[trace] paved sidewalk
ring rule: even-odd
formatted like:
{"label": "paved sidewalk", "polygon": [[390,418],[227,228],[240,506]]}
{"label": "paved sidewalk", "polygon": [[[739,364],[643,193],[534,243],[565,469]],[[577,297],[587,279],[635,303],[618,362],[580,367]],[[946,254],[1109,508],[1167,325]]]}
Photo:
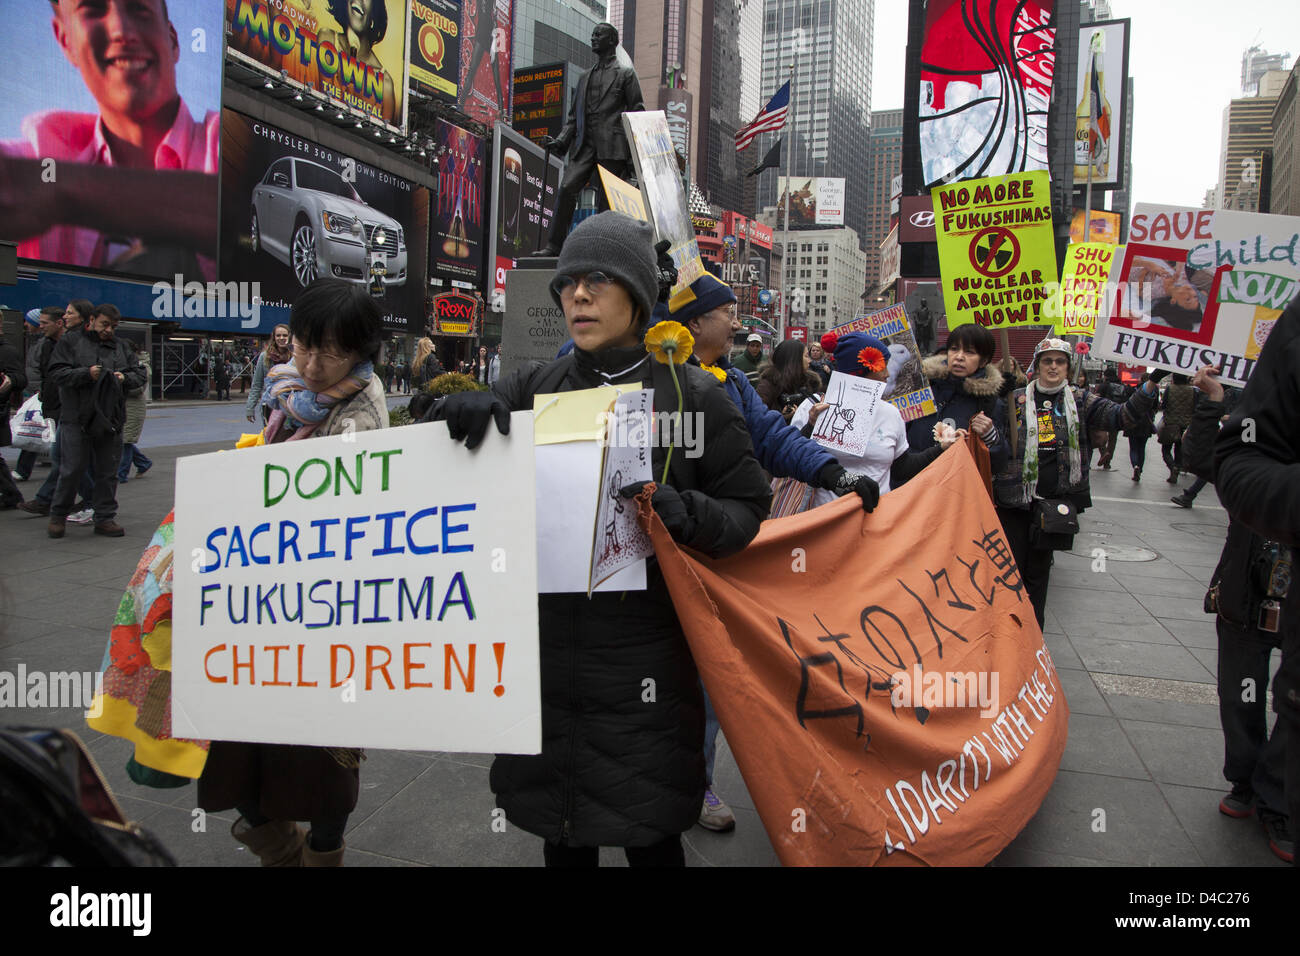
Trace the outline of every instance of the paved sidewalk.
{"label": "paved sidewalk", "polygon": [[[1056,782],[1034,820],[998,859],[996,865],[1279,865],[1255,820],[1231,820],[1217,812],[1223,755],[1215,689],[1216,641],[1213,620],[1201,611],[1202,596],[1224,540],[1226,516],[1208,486],[1189,512],[1167,502],[1174,490],[1156,460],[1141,485],[1129,481],[1128,471],[1092,472],[1095,507],[1083,516],[1075,552],[1059,556],[1053,573],[1045,637],[1061,675],[1071,710],[1069,741]],[[158,522],[170,510],[176,457],[231,446],[224,442],[146,449],[156,463],[150,474],[119,489],[120,521],[128,531],[122,540],[94,537],[90,527],[69,526],[65,540],[48,539],[44,520],[13,512],[0,513],[0,550],[7,570],[0,588],[0,670],[97,670],[126,580]],[[373,751],[361,770],[361,799],[346,835],[349,865],[541,865],[540,840],[513,827],[494,833],[488,755]],[[128,813],[162,838],[184,865],[241,866],[258,862],[229,837],[233,814],[210,815],[202,832],[192,785],[171,792],[140,787],[126,780],[123,768],[130,749],[124,741],[89,731],[77,710],[0,711],[0,722],[71,727],[84,737]],[[689,866],[775,865],[777,861],[726,743],[720,740],[715,788],[735,811],[739,826],[729,835],[694,829],[685,835]],[[622,866],[622,852],[604,850],[602,863]],[[30,495],[46,472],[19,486]]]}

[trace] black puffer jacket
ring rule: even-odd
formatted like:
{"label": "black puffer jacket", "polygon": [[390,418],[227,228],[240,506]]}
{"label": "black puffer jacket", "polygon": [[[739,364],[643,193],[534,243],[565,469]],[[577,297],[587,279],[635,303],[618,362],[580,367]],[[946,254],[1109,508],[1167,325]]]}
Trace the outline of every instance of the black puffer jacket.
{"label": "black puffer jacket", "polygon": [[117,399],[121,406],[122,420],[125,415],[125,391],[144,387],[148,374],[139,363],[130,344],[121,338],[103,342],[98,334],[84,328],[62,336],[54,350],[47,371],[48,378],[59,390],[60,402],[59,421],[80,424],[88,423],[94,410],[95,380],[91,377],[90,369],[98,364],[106,372],[119,372],[123,374],[122,390]]}
{"label": "black puffer jacket", "polygon": [[[650,559],[647,569],[648,588],[643,592],[541,595],[539,601],[543,753],[537,756],[497,756],[490,775],[491,787],[511,823],[548,840],[583,846],[646,846],[689,829],[699,816],[705,784],[702,747],[704,715],[696,668],[656,562]],[[768,485],[755,458],[743,418],[718,381],[700,368],[679,365],[688,410],[704,414],[701,458],[687,459],[679,448],[672,456],[668,482],[686,497],[701,530],[689,545],[714,556],[735,553],[753,539],[771,501]],[[577,350],[552,364],[533,363],[497,383],[495,390],[513,410],[531,409],[534,393],[594,388],[604,381],[638,381],[655,387],[655,411],[674,411],[677,398],[660,364],[652,375],[649,363],[609,380],[605,375],[633,366],[646,353],[641,348],[608,350],[594,355]],[[652,450],[653,474],[661,475],[665,449]]]}
{"label": "black puffer jacket", "polygon": [[9,445],[12,440],[9,422],[12,410],[16,403],[20,404],[22,393],[27,384],[27,377],[23,359],[16,350],[0,341],[0,372],[8,376],[9,384],[4,394],[0,396],[0,439],[0,448]]}

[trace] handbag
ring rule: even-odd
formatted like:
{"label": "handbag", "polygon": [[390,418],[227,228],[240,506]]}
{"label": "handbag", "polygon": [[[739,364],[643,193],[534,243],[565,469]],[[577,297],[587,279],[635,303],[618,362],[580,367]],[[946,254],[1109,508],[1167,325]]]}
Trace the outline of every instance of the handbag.
{"label": "handbag", "polygon": [[788,476],[772,479],[773,495],[769,518],[779,518],[801,513],[810,509],[815,492],[815,488]]}
{"label": "handbag", "polygon": [[1069,499],[1035,499],[1031,506],[1030,543],[1033,548],[1039,550],[1069,550],[1073,545],[1073,537],[1079,530],[1077,510]]}
{"label": "handbag", "polygon": [[44,417],[39,395],[31,395],[10,418],[11,446],[24,451],[48,455],[54,438],[54,425]]}

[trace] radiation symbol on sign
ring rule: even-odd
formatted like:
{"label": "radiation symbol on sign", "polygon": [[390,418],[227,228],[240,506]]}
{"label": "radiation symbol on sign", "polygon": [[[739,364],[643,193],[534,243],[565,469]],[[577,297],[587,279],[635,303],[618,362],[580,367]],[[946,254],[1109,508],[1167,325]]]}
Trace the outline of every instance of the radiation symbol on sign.
{"label": "radiation symbol on sign", "polygon": [[1015,269],[1020,257],[1020,249],[1015,234],[1009,229],[1002,227],[989,227],[977,233],[971,241],[969,249],[969,256],[971,264],[977,272],[987,277],[999,277]]}

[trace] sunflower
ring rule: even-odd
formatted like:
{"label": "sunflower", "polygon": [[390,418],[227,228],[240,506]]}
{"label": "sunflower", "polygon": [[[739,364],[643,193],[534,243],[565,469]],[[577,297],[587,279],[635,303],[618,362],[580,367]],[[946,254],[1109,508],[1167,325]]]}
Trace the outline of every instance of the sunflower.
{"label": "sunflower", "polygon": [[864,348],[857,354],[857,360],[860,365],[870,372],[880,372],[885,370],[887,366],[885,357],[878,349],[869,346]]}
{"label": "sunflower", "polygon": [[677,321],[666,320],[658,323],[647,331],[645,338],[646,349],[654,358],[663,364],[684,364],[693,351],[694,340],[689,330]]}

